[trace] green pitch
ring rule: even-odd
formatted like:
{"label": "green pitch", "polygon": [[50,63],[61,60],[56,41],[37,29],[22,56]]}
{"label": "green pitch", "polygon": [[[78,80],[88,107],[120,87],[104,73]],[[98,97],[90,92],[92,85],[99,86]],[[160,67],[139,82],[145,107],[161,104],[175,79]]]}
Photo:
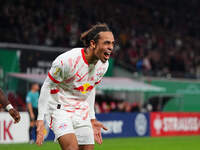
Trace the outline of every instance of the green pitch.
{"label": "green pitch", "polygon": [[[97,145],[95,146],[95,150],[199,150],[200,148],[200,136],[187,136],[183,137],[170,137],[152,138],[146,137],[148,138],[120,138],[108,139],[104,139],[104,142],[101,146]],[[48,142],[39,147],[34,144],[0,144],[0,150],[60,150],[58,143]]]}

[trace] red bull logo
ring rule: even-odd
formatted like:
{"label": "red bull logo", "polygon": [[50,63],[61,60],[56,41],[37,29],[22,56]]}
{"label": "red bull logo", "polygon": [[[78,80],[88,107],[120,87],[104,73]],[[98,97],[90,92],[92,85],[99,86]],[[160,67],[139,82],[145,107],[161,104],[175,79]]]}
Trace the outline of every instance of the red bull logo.
{"label": "red bull logo", "polygon": [[76,88],[73,88],[78,91],[79,91],[83,94],[85,94],[90,91],[95,87],[89,84],[90,83],[87,83],[83,84],[83,85]]}

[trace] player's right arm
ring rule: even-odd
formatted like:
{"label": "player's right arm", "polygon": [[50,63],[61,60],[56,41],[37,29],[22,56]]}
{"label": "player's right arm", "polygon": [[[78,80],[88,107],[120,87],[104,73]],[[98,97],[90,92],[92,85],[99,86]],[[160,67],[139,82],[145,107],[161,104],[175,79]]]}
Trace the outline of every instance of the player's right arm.
{"label": "player's right arm", "polygon": [[64,67],[63,61],[58,58],[53,62],[53,63],[51,68],[48,74],[48,76],[43,84],[41,88],[40,94],[38,102],[38,116],[36,126],[37,124],[37,137],[36,144],[41,145],[44,139],[44,133],[43,135],[44,127],[44,117],[47,112],[48,102],[51,97],[51,93],[49,92],[53,89],[56,89],[57,85],[61,82],[62,82],[64,78],[64,74],[66,66]]}
{"label": "player's right arm", "polygon": [[0,88],[0,104],[2,104],[3,108],[7,108],[5,107],[8,106],[10,104],[8,100],[6,98],[2,90]]}

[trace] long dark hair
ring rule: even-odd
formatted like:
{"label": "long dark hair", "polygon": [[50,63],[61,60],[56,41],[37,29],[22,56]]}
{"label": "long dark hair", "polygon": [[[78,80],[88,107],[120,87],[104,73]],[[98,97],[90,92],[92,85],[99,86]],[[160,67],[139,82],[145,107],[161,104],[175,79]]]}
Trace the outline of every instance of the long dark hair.
{"label": "long dark hair", "polygon": [[90,41],[93,40],[97,43],[99,38],[99,32],[105,32],[107,31],[112,32],[109,28],[107,24],[103,23],[99,23],[93,26],[88,30],[81,34],[80,40],[82,41],[85,47],[89,47],[90,45]]}

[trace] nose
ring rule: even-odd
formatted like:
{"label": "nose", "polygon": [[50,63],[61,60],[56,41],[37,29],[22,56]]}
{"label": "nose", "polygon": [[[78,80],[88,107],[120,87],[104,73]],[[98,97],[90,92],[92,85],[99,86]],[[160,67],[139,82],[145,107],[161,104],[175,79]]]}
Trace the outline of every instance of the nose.
{"label": "nose", "polygon": [[108,48],[111,52],[112,51],[114,47],[113,44],[110,44]]}

